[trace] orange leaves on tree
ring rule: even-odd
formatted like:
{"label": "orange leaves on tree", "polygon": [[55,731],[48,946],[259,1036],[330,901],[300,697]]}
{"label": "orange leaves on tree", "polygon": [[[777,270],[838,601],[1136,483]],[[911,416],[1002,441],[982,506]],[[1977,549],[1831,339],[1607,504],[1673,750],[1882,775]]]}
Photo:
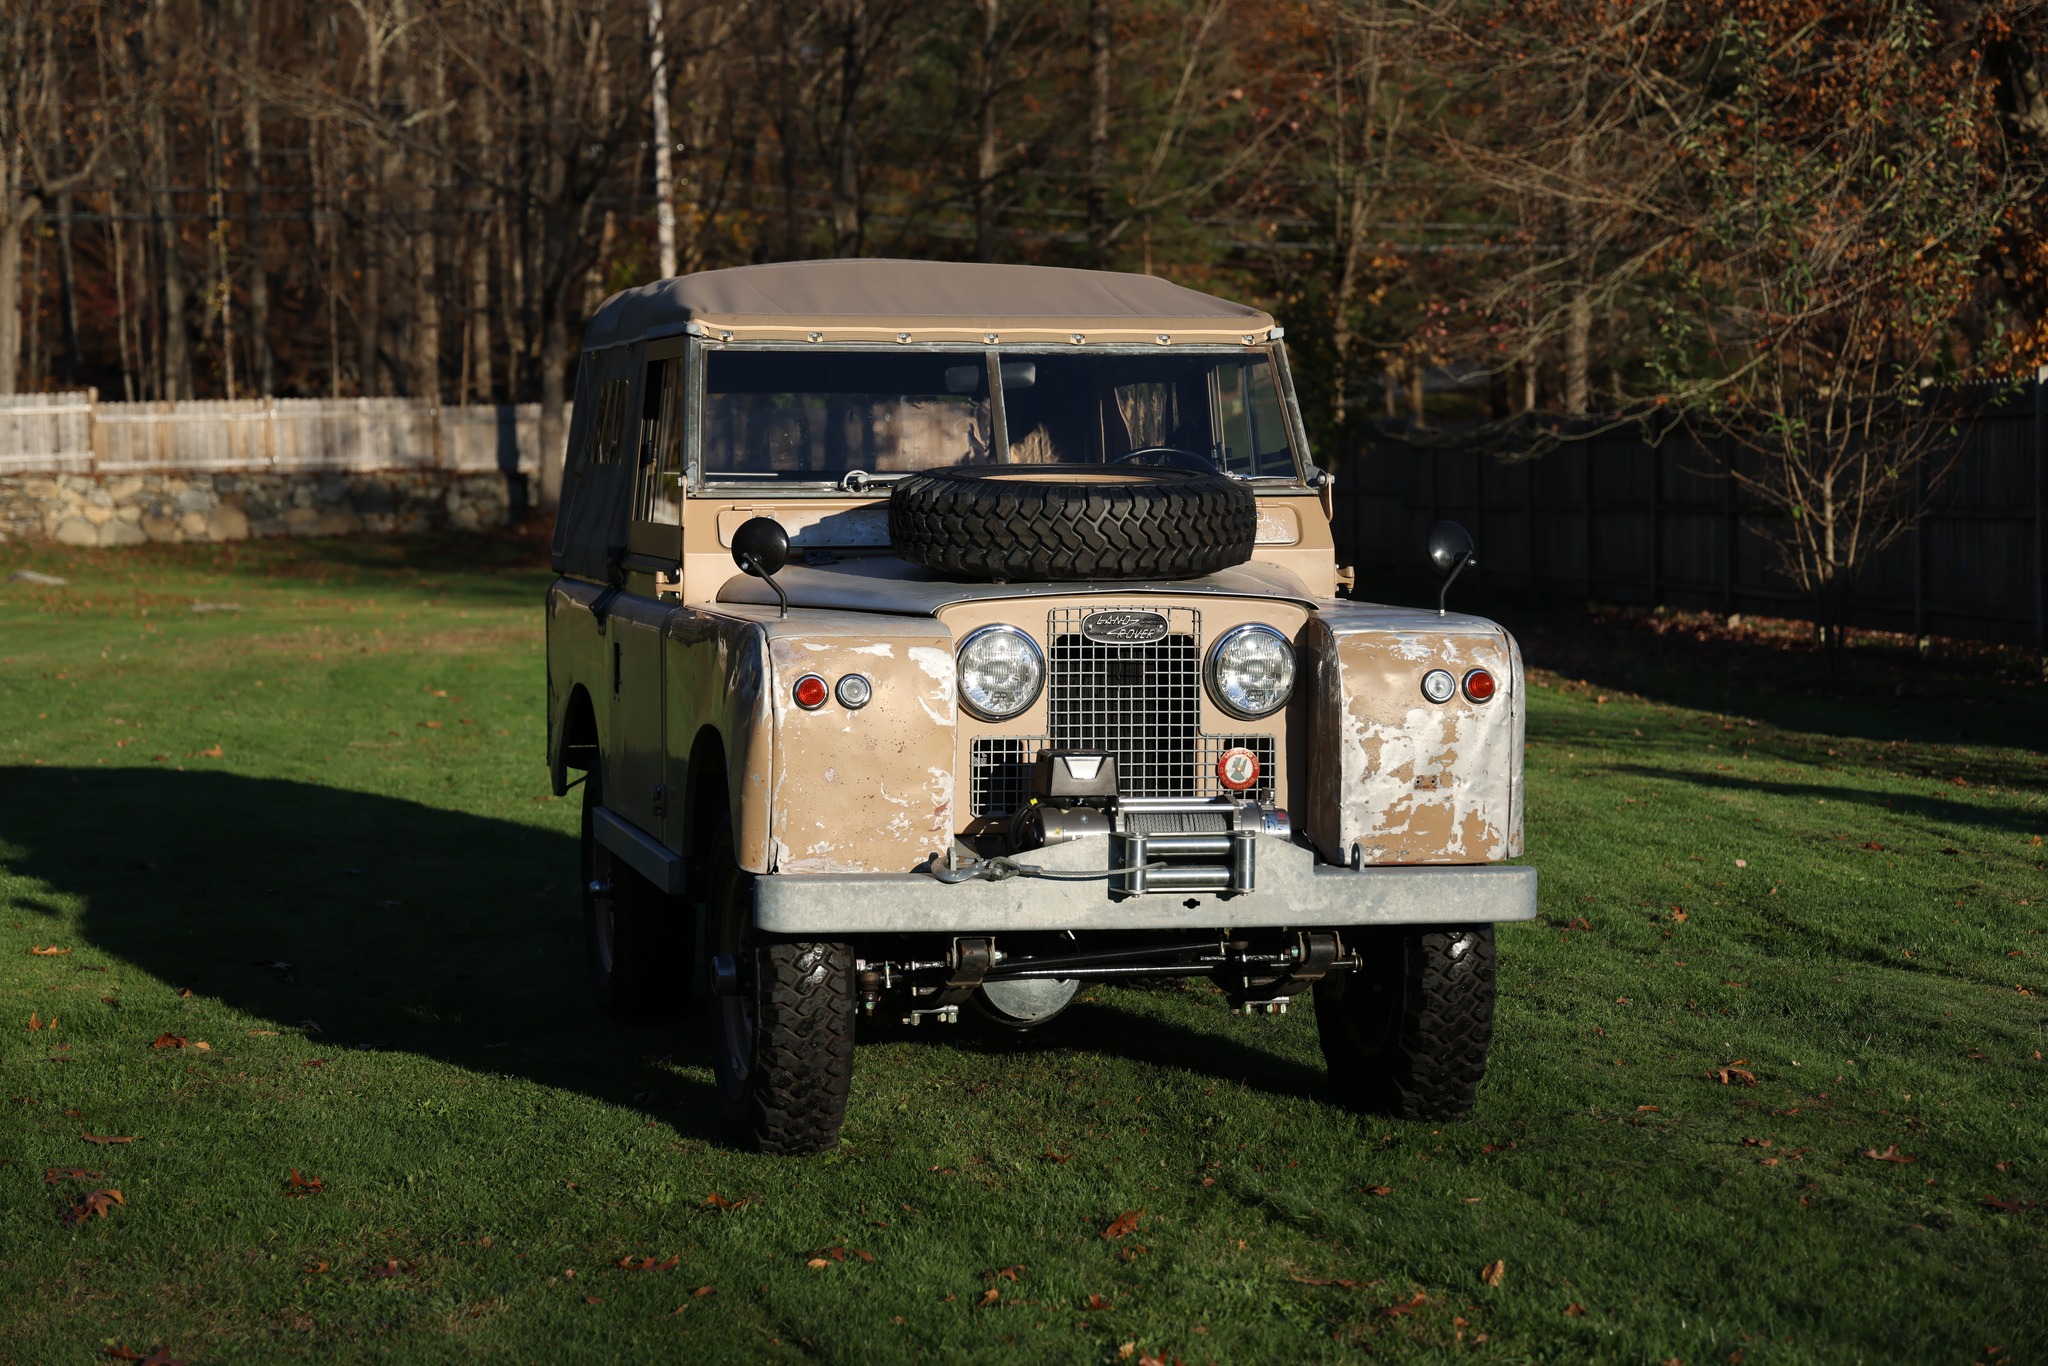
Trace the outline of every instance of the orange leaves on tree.
{"label": "orange leaves on tree", "polygon": [[97,1214],[102,1219],[107,1217],[112,1207],[116,1205],[125,1206],[125,1200],[119,1189],[95,1189],[84,1194],[73,1208],[65,1213],[63,1221],[66,1226],[75,1227]]}
{"label": "orange leaves on tree", "polygon": [[1109,1222],[1101,1235],[1104,1240],[1112,1240],[1124,1237],[1135,1231],[1141,1218],[1146,1211],[1142,1209],[1124,1212]]}

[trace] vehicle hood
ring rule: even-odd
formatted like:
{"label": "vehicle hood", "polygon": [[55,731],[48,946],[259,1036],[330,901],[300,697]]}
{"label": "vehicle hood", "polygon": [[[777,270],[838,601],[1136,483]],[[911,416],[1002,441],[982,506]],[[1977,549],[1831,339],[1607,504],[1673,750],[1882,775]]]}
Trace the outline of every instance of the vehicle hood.
{"label": "vehicle hood", "polygon": [[[1270,564],[1246,563],[1198,578],[1171,580],[1110,580],[1071,582],[993,583],[949,580],[899,558],[881,555],[820,564],[789,564],[776,577],[792,606],[909,615],[934,615],[947,606],[966,601],[1012,598],[1069,597],[1096,594],[1121,596],[1242,597],[1288,601],[1313,610],[1320,604],[1296,575]],[[739,573],[724,584],[717,595],[719,602],[771,606],[778,602],[772,588],[761,580]]]}

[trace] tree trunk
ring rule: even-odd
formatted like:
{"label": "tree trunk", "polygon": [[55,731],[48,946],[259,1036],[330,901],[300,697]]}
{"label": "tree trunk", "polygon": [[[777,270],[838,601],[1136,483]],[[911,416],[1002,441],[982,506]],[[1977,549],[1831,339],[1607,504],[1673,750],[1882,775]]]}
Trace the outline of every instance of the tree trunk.
{"label": "tree trunk", "polygon": [[11,187],[14,172],[10,153],[8,173],[3,179],[11,183],[0,188],[5,197],[0,202],[11,210],[8,220],[0,223],[0,396],[16,394],[18,386],[22,344],[21,315],[21,237],[27,221]]}
{"label": "tree trunk", "polygon": [[81,384],[82,366],[72,221],[73,195],[68,190],[58,197],[58,215],[57,222],[61,299],[66,356],[64,375],[67,387],[75,389]]}
{"label": "tree trunk", "polygon": [[670,278],[679,273],[673,175],[673,153],[670,117],[663,0],[648,0],[648,33],[650,49],[651,139],[653,143],[658,264],[662,278]]}
{"label": "tree trunk", "polygon": [[1109,183],[1111,60],[1111,21],[1110,0],[1090,0],[1088,23],[1088,47],[1090,74],[1086,208],[1087,241],[1090,264],[1099,268],[1103,264],[1109,229],[1108,194]]}
{"label": "tree trunk", "polygon": [[999,166],[996,107],[998,43],[1001,0],[979,0],[983,25],[977,68],[978,129],[975,190],[976,260],[986,262],[995,259],[995,182]]}
{"label": "tree trunk", "polygon": [[[493,402],[495,395],[490,319],[492,306],[490,256],[492,243],[501,235],[497,210],[487,184],[471,191],[472,207],[487,211],[470,216],[471,234],[468,244],[469,282],[468,350],[473,392],[482,402]],[[491,143],[488,97],[480,88],[471,99],[472,134],[479,156]]]}
{"label": "tree trunk", "polygon": [[[261,107],[253,78],[244,84],[242,135],[249,189],[242,200],[248,216],[246,232],[250,264],[247,298],[253,380],[258,395],[269,396],[275,391],[275,359],[269,337],[269,284],[266,247],[269,232],[264,219]],[[239,0],[237,17],[243,29],[245,69],[252,72],[259,69],[259,32],[262,22],[257,0]]]}
{"label": "tree trunk", "polygon": [[1565,343],[1565,401],[1568,414],[1583,415],[1589,411],[1589,383],[1590,337],[1592,317],[1589,279],[1591,275],[1590,244],[1586,212],[1577,195],[1583,193],[1587,168],[1587,150],[1582,133],[1572,140],[1569,161],[1575,196],[1566,206],[1566,236],[1572,271]]}
{"label": "tree trunk", "polygon": [[546,314],[542,325],[541,362],[540,471],[539,506],[552,511],[559,507],[564,473],[566,437],[566,377],[569,355],[564,299],[557,297],[543,304]]}
{"label": "tree trunk", "polygon": [[150,172],[155,183],[150,196],[158,231],[162,278],[161,365],[160,397],[172,400],[192,398],[194,390],[187,315],[190,291],[179,250],[181,233],[173,216],[174,206],[169,189],[175,182],[176,173],[161,103],[152,99],[147,115],[151,152]]}

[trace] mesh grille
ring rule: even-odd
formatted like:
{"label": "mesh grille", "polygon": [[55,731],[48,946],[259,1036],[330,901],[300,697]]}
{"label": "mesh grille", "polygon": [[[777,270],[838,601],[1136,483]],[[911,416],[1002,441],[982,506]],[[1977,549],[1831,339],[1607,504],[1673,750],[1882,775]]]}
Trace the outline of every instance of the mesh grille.
{"label": "mesh grille", "polygon": [[1167,635],[1151,644],[1103,644],[1087,640],[1082,633],[1082,621],[1099,609],[1062,608],[1049,612],[1047,628],[1049,731],[1054,748],[1106,750],[1117,757],[1119,791],[1132,796],[1192,796],[1195,792],[1194,756],[1199,741],[1200,663],[1200,614],[1191,608],[1171,607],[1160,613],[1167,619]]}
{"label": "mesh grille", "polygon": [[1159,611],[1168,621],[1166,637],[1145,645],[1096,643],[1082,636],[1082,621],[1104,608],[1062,608],[1049,612],[1047,632],[1049,736],[975,739],[970,746],[969,802],[974,816],[1003,816],[1019,808],[1029,794],[1035,760],[1047,749],[1106,751],[1116,756],[1120,792],[1131,797],[1207,797],[1225,794],[1215,770],[1224,751],[1237,745],[1251,749],[1260,759],[1260,779],[1244,796],[1271,802],[1277,787],[1277,752],[1273,736],[1204,736],[1199,733],[1201,623],[1199,611],[1183,607],[1146,607],[1126,610]]}

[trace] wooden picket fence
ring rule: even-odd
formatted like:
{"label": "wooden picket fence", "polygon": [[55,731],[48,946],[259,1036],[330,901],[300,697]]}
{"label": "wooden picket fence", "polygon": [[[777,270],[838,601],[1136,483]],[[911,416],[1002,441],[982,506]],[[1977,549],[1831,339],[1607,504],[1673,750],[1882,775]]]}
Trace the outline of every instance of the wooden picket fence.
{"label": "wooden picket fence", "polygon": [[471,473],[537,474],[539,463],[539,404],[443,406],[428,400],[396,398],[200,400],[129,403],[101,402],[94,391],[0,397],[0,474],[108,474],[148,471],[356,471],[416,469]]}

